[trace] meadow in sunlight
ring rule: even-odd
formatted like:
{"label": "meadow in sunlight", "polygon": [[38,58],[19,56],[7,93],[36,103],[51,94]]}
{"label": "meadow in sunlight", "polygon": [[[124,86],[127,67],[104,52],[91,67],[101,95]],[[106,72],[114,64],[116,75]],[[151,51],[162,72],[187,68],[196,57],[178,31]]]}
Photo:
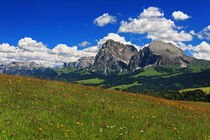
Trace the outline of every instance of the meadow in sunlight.
{"label": "meadow in sunlight", "polygon": [[76,84],[71,84],[62,82],[41,80],[16,76],[12,76],[0,75],[0,139],[18,139],[22,140],[27,139],[47,139],[105,139],[103,140],[123,139],[127,140],[130,139],[134,140],[145,139],[172,139],[176,140],[178,139],[185,140],[202,139],[206,140],[210,139],[210,126],[209,128],[210,120],[210,103],[194,102],[170,101],[168,100],[156,98],[150,96],[123,92],[112,90],[103,89],[95,87],[88,87]]}

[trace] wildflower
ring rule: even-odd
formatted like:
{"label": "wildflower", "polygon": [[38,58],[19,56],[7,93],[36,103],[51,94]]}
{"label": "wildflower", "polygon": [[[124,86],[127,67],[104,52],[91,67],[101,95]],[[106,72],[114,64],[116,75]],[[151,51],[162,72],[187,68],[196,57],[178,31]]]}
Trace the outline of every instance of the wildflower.
{"label": "wildflower", "polygon": [[65,125],[61,124],[60,127],[63,128],[64,126]]}
{"label": "wildflower", "polygon": [[100,128],[100,132],[103,132],[103,128]]}
{"label": "wildflower", "polygon": [[14,133],[12,133],[11,136],[14,136]]}
{"label": "wildflower", "polygon": [[57,128],[59,128],[59,124],[57,124]]}
{"label": "wildflower", "polygon": [[77,122],[75,123],[78,125],[81,123]]}
{"label": "wildflower", "polygon": [[52,123],[48,123],[49,127],[50,126],[54,125]]}
{"label": "wildflower", "polygon": [[40,133],[43,129],[41,128],[39,128]]}
{"label": "wildflower", "polygon": [[23,93],[19,92],[16,94],[20,95]]}
{"label": "wildflower", "polygon": [[142,133],[145,131],[141,130],[139,131]]}
{"label": "wildflower", "polygon": [[155,115],[154,115],[150,118],[155,119]]}
{"label": "wildflower", "polygon": [[174,128],[175,132],[177,129],[175,126]]}
{"label": "wildflower", "polygon": [[121,132],[120,135],[123,135]]}
{"label": "wildflower", "polygon": [[81,127],[82,126],[85,124],[81,123]]}

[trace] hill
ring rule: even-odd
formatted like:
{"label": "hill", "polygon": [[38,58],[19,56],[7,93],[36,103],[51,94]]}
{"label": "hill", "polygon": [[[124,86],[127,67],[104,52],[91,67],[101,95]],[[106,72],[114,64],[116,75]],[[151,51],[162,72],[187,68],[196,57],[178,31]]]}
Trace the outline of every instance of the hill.
{"label": "hill", "polygon": [[200,64],[202,67],[197,66],[198,64],[193,64],[186,68],[174,67],[161,67],[159,66],[146,68],[137,70],[133,72],[129,72],[117,74],[107,75],[107,76],[100,74],[91,72],[84,70],[73,70],[70,68],[63,68],[55,70],[55,73],[60,73],[53,76],[56,80],[62,80],[66,81],[79,83],[87,85],[98,86],[105,88],[109,88],[138,93],[146,92],[148,90],[158,91],[175,90],[181,90],[189,88],[193,88],[206,87],[210,86],[210,65],[206,66],[202,64]]}
{"label": "hill", "polygon": [[210,103],[172,101],[156,98],[149,96],[132,94],[132,93],[103,89],[95,87],[88,87],[80,85],[61,82],[42,80],[16,76],[12,76],[0,75],[0,100],[1,104],[0,115],[0,139],[79,139],[176,139],[208,139],[209,126],[210,118],[209,120],[210,107]]}

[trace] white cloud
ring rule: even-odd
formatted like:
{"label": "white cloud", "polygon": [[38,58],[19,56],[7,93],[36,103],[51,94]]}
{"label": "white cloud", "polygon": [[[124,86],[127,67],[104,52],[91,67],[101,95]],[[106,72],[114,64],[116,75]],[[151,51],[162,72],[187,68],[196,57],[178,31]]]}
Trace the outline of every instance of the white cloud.
{"label": "white cloud", "polygon": [[200,39],[205,39],[210,40],[210,25],[209,25],[206,27],[200,32],[198,34],[201,36]]}
{"label": "white cloud", "polygon": [[206,41],[202,41],[199,45],[195,46],[190,45],[192,44],[188,45],[183,44],[185,43],[179,42],[177,43],[177,47],[178,46],[185,51],[185,50],[189,50],[191,52],[192,56],[198,59],[201,59],[210,60],[210,43],[209,45]]}
{"label": "white cloud", "polygon": [[193,53],[193,56],[199,59],[203,59],[210,60],[210,44],[206,43],[208,42],[203,41],[202,43],[194,47],[194,51],[197,51]]}
{"label": "white cloud", "polygon": [[51,67],[62,66],[64,62],[70,62],[75,61],[81,57],[84,56],[95,56],[98,50],[98,46],[93,46],[82,50],[78,50],[77,46],[70,47],[65,44],[59,44],[55,47],[53,49],[49,49],[41,42],[37,42],[37,41],[27,37],[22,39],[21,39],[16,47],[10,45],[6,43],[1,44],[0,47],[0,63],[9,63],[14,61],[19,62],[30,62],[32,61],[42,65],[46,67]]}
{"label": "white cloud", "polygon": [[173,18],[176,20],[185,20],[190,18],[190,16],[186,14],[181,11],[174,11],[172,14]]}
{"label": "white cloud", "polygon": [[117,17],[112,16],[107,13],[105,13],[101,16],[100,16],[94,20],[94,24],[96,24],[101,27],[102,27],[110,23],[115,23],[117,19],[115,18]]}
{"label": "white cloud", "polygon": [[123,21],[122,20],[121,25],[118,32],[125,32],[123,33],[129,32],[133,33],[142,34],[147,33],[147,38],[153,39],[153,40],[172,41],[191,41],[192,39],[192,35],[189,34],[184,31],[183,30],[179,32],[178,29],[179,29],[172,20],[164,18],[164,13],[160,11],[160,9],[156,7],[150,7],[146,9],[137,17],[139,18],[129,18],[129,22]]}
{"label": "white cloud", "polygon": [[[110,33],[109,35],[98,41],[98,46],[93,46],[79,50],[77,46],[71,46],[73,47],[68,46],[65,44],[59,44],[54,47],[54,48],[50,49],[45,45],[41,42],[36,42],[38,41],[31,39],[33,38],[26,37],[22,39],[20,39],[17,46],[11,46],[7,43],[0,44],[0,63],[8,63],[16,61],[17,62],[36,62],[36,63],[46,67],[55,67],[62,66],[66,62],[70,62],[77,61],[80,57],[87,56],[96,56],[100,46],[104,43],[109,39],[112,39],[121,43],[126,44],[132,45],[132,43],[131,42],[127,42],[124,37],[119,36],[118,34]],[[138,48],[138,46],[134,45],[134,46]]]}
{"label": "white cloud", "polygon": [[129,41],[126,41],[124,37],[122,37],[117,34],[113,33],[110,33],[102,39],[100,39],[97,43],[99,47],[103,47],[102,46],[106,41],[110,39],[115,41],[118,42],[119,42],[125,45],[132,45],[138,49],[138,51],[141,47],[138,46],[133,44]]}
{"label": "white cloud", "polygon": [[161,13],[159,8],[155,7],[149,7],[148,9],[144,9],[144,10],[140,15],[140,17],[145,18],[157,17],[161,17],[164,16],[164,13]]}
{"label": "white cloud", "polygon": [[84,47],[91,44],[90,42],[86,41],[79,43],[78,46]]}
{"label": "white cloud", "polygon": [[197,36],[199,39],[203,39],[210,40],[210,25],[209,25],[206,27],[198,33],[194,33],[196,32],[193,30],[190,31],[190,34]]}

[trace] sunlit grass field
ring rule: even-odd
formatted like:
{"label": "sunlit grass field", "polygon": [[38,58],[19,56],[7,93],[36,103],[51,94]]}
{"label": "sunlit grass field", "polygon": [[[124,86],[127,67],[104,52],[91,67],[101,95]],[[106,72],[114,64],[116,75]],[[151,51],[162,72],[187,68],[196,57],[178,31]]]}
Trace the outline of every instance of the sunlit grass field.
{"label": "sunlit grass field", "polygon": [[203,91],[208,94],[210,94],[210,87],[201,87],[199,88],[192,88],[188,89],[180,90],[182,92],[189,91],[193,91],[194,90],[199,89]]}
{"label": "sunlit grass field", "polygon": [[201,139],[208,140],[210,137],[210,126],[209,128],[210,120],[210,103],[172,101],[156,98],[144,95],[140,95],[112,90],[108,90],[95,87],[88,87],[80,85],[53,81],[49,81],[22,77],[1,75],[0,78],[0,139],[18,139],[23,140],[34,139],[38,140],[45,139],[65,139],[85,139],[124,140],[156,139],[175,140],[179,139],[184,140]]}

